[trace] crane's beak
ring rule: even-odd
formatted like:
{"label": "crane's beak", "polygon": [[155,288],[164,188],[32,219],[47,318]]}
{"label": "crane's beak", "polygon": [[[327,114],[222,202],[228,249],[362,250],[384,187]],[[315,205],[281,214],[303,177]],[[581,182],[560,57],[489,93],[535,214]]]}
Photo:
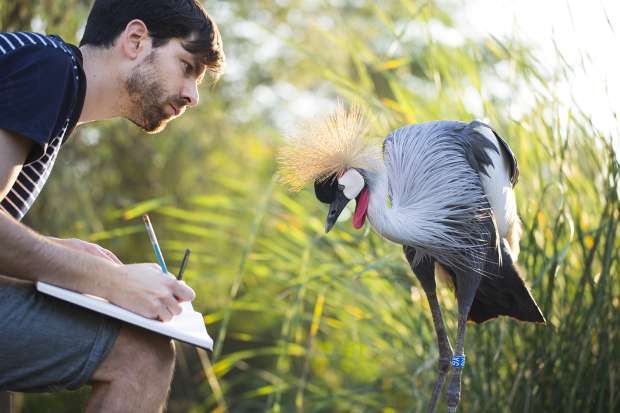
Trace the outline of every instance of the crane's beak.
{"label": "crane's beak", "polygon": [[350,200],[346,197],[342,191],[338,191],[335,199],[330,205],[329,212],[326,221],[325,232],[328,233],[332,229],[341,213],[346,206]]}

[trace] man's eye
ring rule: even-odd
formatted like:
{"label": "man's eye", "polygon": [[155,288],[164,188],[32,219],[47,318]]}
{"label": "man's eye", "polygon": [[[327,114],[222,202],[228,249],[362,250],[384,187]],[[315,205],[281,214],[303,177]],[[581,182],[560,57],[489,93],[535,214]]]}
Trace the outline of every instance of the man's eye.
{"label": "man's eye", "polygon": [[182,61],[183,67],[184,65],[184,70],[186,74],[190,74],[193,73],[193,66],[190,64],[184,61]]}

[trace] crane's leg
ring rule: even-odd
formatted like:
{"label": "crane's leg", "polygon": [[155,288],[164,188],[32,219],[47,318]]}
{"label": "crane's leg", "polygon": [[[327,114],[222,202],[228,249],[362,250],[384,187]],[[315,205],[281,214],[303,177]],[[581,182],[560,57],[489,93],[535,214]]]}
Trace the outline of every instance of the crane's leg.
{"label": "crane's leg", "polygon": [[450,368],[452,356],[453,352],[447,335],[436,293],[436,286],[433,259],[425,259],[416,266],[412,265],[415,254],[415,249],[411,247],[405,246],[404,251],[408,261],[414,273],[420,282],[424,290],[428,300],[436,332],[439,352],[439,366],[438,377],[434,387],[428,411],[430,413],[434,413],[438,402],[440,393]]}
{"label": "crane's leg", "polygon": [[458,327],[455,351],[452,360],[453,369],[446,396],[448,408],[448,413],[455,413],[460,400],[461,390],[461,375],[465,363],[464,344],[466,325],[470,309],[480,282],[481,274],[474,272],[454,271],[456,275],[458,310]]}

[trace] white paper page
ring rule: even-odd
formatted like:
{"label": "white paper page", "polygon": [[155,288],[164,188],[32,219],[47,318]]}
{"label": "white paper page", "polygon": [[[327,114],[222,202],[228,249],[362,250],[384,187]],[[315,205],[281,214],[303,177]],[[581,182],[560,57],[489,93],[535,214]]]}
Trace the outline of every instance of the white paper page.
{"label": "white paper page", "polygon": [[83,294],[61,288],[42,282],[36,282],[36,288],[41,292],[103,314],[172,338],[207,349],[212,350],[213,342],[206,329],[202,315],[194,310],[190,302],[181,302],[182,313],[167,322],[146,318],[110,303],[102,298]]}

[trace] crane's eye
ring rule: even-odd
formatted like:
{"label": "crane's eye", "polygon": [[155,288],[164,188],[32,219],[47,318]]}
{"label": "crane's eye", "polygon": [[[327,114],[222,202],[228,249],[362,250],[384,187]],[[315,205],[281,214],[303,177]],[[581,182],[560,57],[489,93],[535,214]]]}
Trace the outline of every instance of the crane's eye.
{"label": "crane's eye", "polygon": [[317,180],[314,185],[316,198],[323,203],[330,204],[336,199],[336,196],[339,189],[339,185],[335,175],[329,177],[322,180]]}

